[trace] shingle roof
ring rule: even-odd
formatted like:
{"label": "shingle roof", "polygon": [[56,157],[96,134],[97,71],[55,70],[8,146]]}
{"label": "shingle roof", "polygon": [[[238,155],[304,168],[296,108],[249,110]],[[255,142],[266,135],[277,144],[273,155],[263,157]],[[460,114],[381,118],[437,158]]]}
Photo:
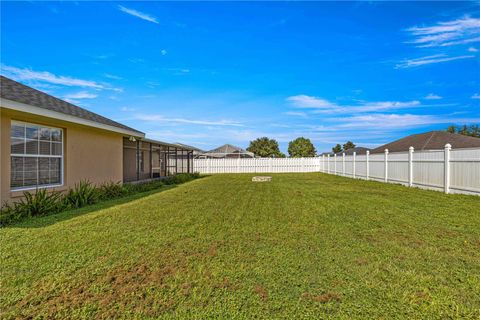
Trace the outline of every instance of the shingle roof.
{"label": "shingle roof", "polygon": [[424,133],[411,135],[371,150],[371,153],[382,153],[386,149],[392,152],[408,151],[409,147],[413,146],[415,150],[420,150],[443,149],[448,142],[453,148],[469,148],[480,147],[480,138],[477,138],[463,135],[450,133],[443,131],[432,131]]}
{"label": "shingle roof", "polygon": [[224,154],[233,153],[249,153],[249,152],[239,147],[234,146],[229,144],[225,144],[217,148],[206,152],[207,153],[226,153]]}
{"label": "shingle roof", "polygon": [[347,155],[353,155],[353,152],[356,152],[356,155],[361,155],[366,154],[366,151],[371,149],[363,147],[356,147],[354,148],[348,149],[345,151],[344,151],[337,153],[337,156],[341,156],[344,152]]}
{"label": "shingle roof", "polygon": [[97,123],[135,132],[143,135],[143,132],[137,130],[114,121],[85,109],[77,106],[25,85],[0,75],[0,95],[2,98],[48,110],[58,112],[67,115],[72,116]]}

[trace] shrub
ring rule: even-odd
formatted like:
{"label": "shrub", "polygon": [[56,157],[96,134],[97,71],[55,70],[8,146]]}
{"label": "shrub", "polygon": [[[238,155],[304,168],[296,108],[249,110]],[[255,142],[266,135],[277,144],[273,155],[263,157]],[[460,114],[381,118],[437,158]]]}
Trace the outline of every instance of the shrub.
{"label": "shrub", "polygon": [[10,209],[14,211],[18,217],[24,217],[41,216],[54,213],[61,211],[63,207],[61,199],[61,193],[55,191],[47,192],[47,189],[37,189],[35,194],[28,192],[23,192],[24,198],[14,204]]}
{"label": "shrub", "polygon": [[91,183],[83,179],[80,183],[76,184],[74,188],[69,190],[67,194],[65,195],[64,200],[65,205],[69,208],[80,208],[92,204],[96,203],[98,200],[100,195],[100,191]]}
{"label": "shrub", "polygon": [[113,182],[103,183],[98,189],[100,199],[105,200],[116,198],[126,195],[128,193],[128,189],[118,182],[117,183]]}

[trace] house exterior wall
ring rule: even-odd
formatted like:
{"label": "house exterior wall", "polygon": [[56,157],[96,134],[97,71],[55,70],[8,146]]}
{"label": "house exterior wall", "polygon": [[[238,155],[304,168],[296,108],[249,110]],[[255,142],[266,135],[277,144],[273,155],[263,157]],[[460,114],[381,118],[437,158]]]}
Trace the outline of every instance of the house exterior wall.
{"label": "house exterior wall", "polygon": [[122,134],[75,124],[51,118],[0,108],[0,203],[12,202],[22,197],[24,191],[11,191],[10,182],[10,129],[12,120],[62,128],[64,136],[64,145],[63,186],[51,188],[60,191],[64,191],[72,187],[81,180],[87,180],[95,184],[112,181],[120,183],[123,179],[123,138]]}

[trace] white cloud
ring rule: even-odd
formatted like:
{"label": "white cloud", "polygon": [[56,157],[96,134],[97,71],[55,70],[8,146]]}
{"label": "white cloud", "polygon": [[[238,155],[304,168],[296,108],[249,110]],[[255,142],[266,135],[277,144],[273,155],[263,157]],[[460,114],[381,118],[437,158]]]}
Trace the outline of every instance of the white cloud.
{"label": "white cloud", "polygon": [[467,51],[470,52],[478,52],[479,50],[474,47],[469,47]]}
{"label": "white cloud", "polygon": [[305,117],[308,115],[304,112],[298,112],[292,111],[288,111],[283,114],[291,116]]}
{"label": "white cloud", "polygon": [[332,103],[327,100],[312,96],[304,95],[297,95],[295,96],[291,96],[287,98],[287,101],[289,101],[295,106],[301,108],[326,109],[333,109],[339,106],[335,105],[337,104]]}
{"label": "white cloud", "polygon": [[81,92],[74,93],[65,95],[64,98],[68,100],[71,99],[75,100],[80,99],[93,99],[97,97],[97,95],[85,91],[81,91]]}
{"label": "white cloud", "polygon": [[470,97],[473,99],[480,99],[480,94],[476,93]]}
{"label": "white cloud", "polygon": [[472,55],[468,55],[449,57],[445,54],[435,54],[437,55],[433,55],[419,58],[405,60],[398,64],[396,66],[397,69],[402,68],[408,68],[437,63],[439,63],[457,60],[464,59],[473,58],[476,56]]}
{"label": "white cloud", "polygon": [[364,129],[368,130],[373,128],[377,129],[393,129],[408,128],[425,125],[438,124],[446,124],[454,122],[463,123],[474,123],[479,121],[480,119],[466,118],[462,118],[452,119],[451,115],[436,116],[434,115],[423,115],[401,114],[373,114],[369,115],[355,116],[336,119],[341,123],[336,127],[346,129]]}
{"label": "white cloud", "polygon": [[121,111],[126,112],[131,112],[136,110],[135,108],[127,107],[123,107],[122,106]]}
{"label": "white cloud", "polygon": [[437,100],[442,99],[442,97],[438,95],[431,93],[429,94],[428,95],[424,97],[424,99],[429,100]]}
{"label": "white cloud", "polygon": [[107,78],[116,80],[120,80],[124,79],[122,77],[111,74],[106,73],[103,75]]}
{"label": "white cloud", "polygon": [[207,120],[196,120],[181,118],[167,118],[162,115],[146,115],[140,114],[135,116],[135,119],[143,121],[164,122],[172,123],[189,124],[201,125],[214,126],[235,126],[239,127],[244,125],[239,122],[226,120],[211,121]]}
{"label": "white cloud", "polygon": [[158,24],[157,18],[156,18],[152,16],[138,11],[133,9],[127,8],[123,6],[119,5],[118,8],[121,11],[125,13],[141,19],[144,20],[157,24]]}
{"label": "white cloud", "polygon": [[84,87],[98,89],[108,89],[117,90],[117,89],[106,87],[105,85],[92,81],[79,79],[65,76],[61,76],[55,75],[49,72],[43,71],[40,72],[25,68],[23,69],[10,66],[2,65],[1,70],[4,75],[18,81],[40,81],[59,85],[79,87]]}
{"label": "white cloud", "polygon": [[167,50],[164,49],[163,48],[160,52],[162,56],[164,56],[168,53]]}
{"label": "white cloud", "polygon": [[443,47],[476,42],[480,42],[480,19],[476,18],[465,17],[460,19],[444,22],[439,22],[431,26],[425,26],[419,27],[417,26],[406,29],[414,39],[408,42],[415,44],[419,47]]}
{"label": "white cloud", "polygon": [[287,101],[291,102],[294,106],[298,108],[315,109],[314,113],[355,113],[376,112],[381,111],[403,109],[421,106],[420,102],[416,100],[403,102],[399,101],[363,102],[357,105],[339,105],[319,97],[304,95],[299,95],[295,96],[287,97]]}

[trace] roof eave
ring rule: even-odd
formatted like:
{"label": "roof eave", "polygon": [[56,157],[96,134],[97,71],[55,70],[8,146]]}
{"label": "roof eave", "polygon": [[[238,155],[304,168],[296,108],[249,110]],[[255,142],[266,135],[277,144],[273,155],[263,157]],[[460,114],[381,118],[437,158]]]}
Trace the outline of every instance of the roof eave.
{"label": "roof eave", "polygon": [[0,107],[3,108],[47,117],[57,119],[64,121],[87,126],[105,130],[139,138],[145,138],[145,133],[139,131],[131,130],[100,123],[93,121],[84,119],[71,115],[69,115],[58,112],[11,100],[3,98],[0,98]]}

